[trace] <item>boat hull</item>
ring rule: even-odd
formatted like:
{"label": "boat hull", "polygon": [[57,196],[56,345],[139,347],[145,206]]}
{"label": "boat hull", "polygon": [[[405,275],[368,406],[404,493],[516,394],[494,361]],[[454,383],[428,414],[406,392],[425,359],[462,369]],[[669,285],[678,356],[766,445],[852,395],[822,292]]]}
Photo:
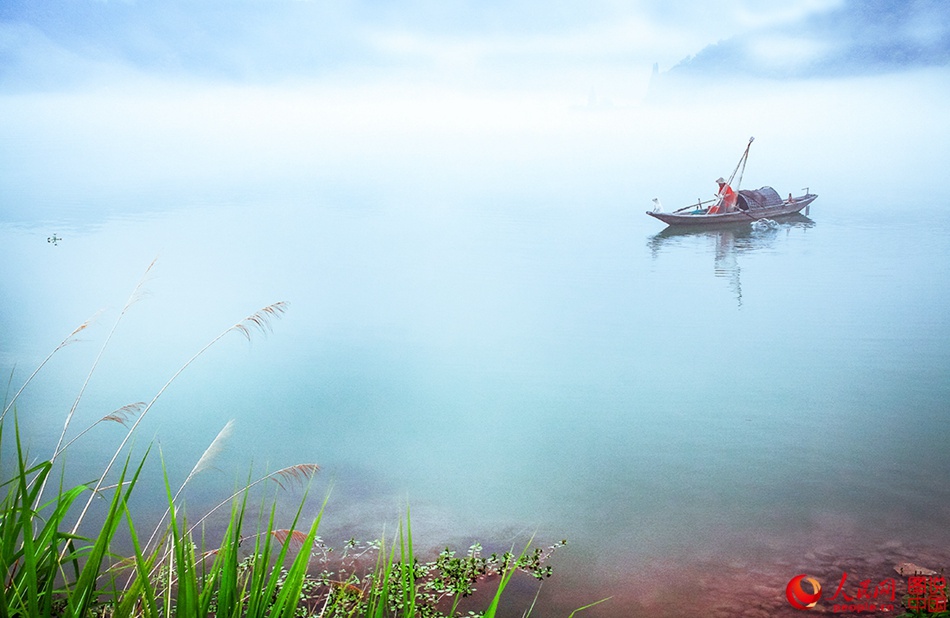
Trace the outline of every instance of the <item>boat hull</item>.
{"label": "boat hull", "polygon": [[774,206],[764,207],[719,214],[681,214],[646,211],[647,214],[671,226],[702,226],[724,224],[749,223],[760,219],[773,218],[796,214],[805,208],[818,197],[814,194],[808,194]]}

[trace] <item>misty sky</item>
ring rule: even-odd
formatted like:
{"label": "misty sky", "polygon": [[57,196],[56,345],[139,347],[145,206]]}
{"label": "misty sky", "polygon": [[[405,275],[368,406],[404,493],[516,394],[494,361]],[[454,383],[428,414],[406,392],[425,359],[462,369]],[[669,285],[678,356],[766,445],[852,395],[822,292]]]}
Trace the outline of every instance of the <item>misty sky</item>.
{"label": "misty sky", "polygon": [[[577,152],[585,153],[585,166],[606,177],[625,178],[635,163],[622,157],[640,156],[641,177],[656,182],[644,144],[696,142],[698,130],[717,130],[695,143],[728,143],[731,154],[752,134],[801,141],[847,122],[876,124],[923,100],[927,104],[909,117],[925,119],[942,100],[944,87],[929,75],[914,81],[912,92],[900,75],[950,64],[950,3],[940,0],[727,0],[688,3],[657,0],[567,2],[442,0],[385,1],[217,0],[147,2],[131,0],[4,0],[0,5],[0,187],[4,213],[117,201],[130,205],[176,189],[183,195],[211,192],[240,194],[244,188],[336,181],[361,169],[375,182],[406,181],[417,187],[495,169],[492,181],[507,186],[534,165],[545,177],[534,184],[550,187],[577,173]],[[786,78],[816,80],[817,88],[784,114],[772,103],[744,110],[717,96],[696,96],[692,82],[684,90],[704,107],[665,117],[580,118],[572,109],[632,110],[647,100],[654,62],[666,83],[706,75],[727,86],[733,78],[772,79],[756,92],[783,92]],[[891,78],[889,107],[869,108],[857,98],[879,92],[879,84],[833,85],[830,79]],[[895,142],[906,144],[907,127],[894,127]]]}
{"label": "misty sky", "polygon": [[[739,41],[756,59],[784,63],[791,57],[840,54],[845,46],[871,44],[884,38],[887,44],[910,40],[910,46],[930,53],[947,47],[947,4],[932,0],[893,1],[833,0],[723,0],[685,3],[656,0],[552,3],[529,0],[476,2],[469,0],[392,2],[364,0],[333,2],[301,0],[137,2],[133,0],[5,0],[0,6],[0,73],[5,89],[62,88],[142,74],[259,83],[305,78],[357,81],[400,74],[420,81],[459,82],[514,87],[537,85],[569,87],[572,82],[615,71],[639,80],[655,61],[665,70],[717,43]],[[921,61],[906,55],[898,60]]]}

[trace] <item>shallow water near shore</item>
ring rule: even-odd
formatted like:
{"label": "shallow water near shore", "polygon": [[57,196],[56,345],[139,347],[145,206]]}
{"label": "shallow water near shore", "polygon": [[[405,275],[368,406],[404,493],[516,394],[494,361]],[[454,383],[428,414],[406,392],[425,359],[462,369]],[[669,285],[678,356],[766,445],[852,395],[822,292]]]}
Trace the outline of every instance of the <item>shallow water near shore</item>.
{"label": "shallow water near shore", "polygon": [[[264,335],[226,337],[183,374],[143,423],[141,444],[156,436],[174,483],[182,480],[221,426],[236,418],[234,436],[215,467],[198,478],[187,499],[193,512],[214,504],[254,471],[311,461],[322,466],[313,494],[332,489],[326,520],[327,537],[376,536],[410,507],[418,543],[507,547],[535,534],[542,544],[568,538],[538,601],[537,615],[559,615],[608,595],[615,598],[584,613],[589,616],[672,615],[705,610],[711,615],[777,615],[786,610],[783,586],[796,573],[811,572],[833,589],[844,570],[857,580],[888,577],[889,562],[910,561],[937,569],[948,566],[950,449],[946,449],[950,370],[950,202],[921,171],[909,181],[860,188],[860,173],[838,175],[815,164],[807,181],[819,196],[808,213],[763,230],[744,226],[688,233],[669,232],[643,213],[661,180],[604,185],[608,171],[583,168],[571,183],[534,169],[546,188],[533,191],[532,175],[492,182],[375,185],[285,186],[235,198],[155,197],[129,212],[114,202],[62,204],[49,215],[0,219],[0,258],[9,265],[0,288],[0,366],[14,389],[79,322],[106,308],[81,340],[59,352],[17,404],[18,417],[36,455],[47,451],[124,302],[153,258],[159,259],[106,351],[76,416],[78,428],[125,404],[150,399],[183,362],[222,330],[269,303],[288,300],[291,309]],[[102,426],[68,455],[83,479],[121,438],[121,426]],[[528,584],[512,590],[511,615],[520,615],[535,593]],[[163,492],[138,496],[143,512],[161,513]],[[927,204],[926,225],[906,205]],[[757,184],[771,183],[761,171],[749,174]]]}

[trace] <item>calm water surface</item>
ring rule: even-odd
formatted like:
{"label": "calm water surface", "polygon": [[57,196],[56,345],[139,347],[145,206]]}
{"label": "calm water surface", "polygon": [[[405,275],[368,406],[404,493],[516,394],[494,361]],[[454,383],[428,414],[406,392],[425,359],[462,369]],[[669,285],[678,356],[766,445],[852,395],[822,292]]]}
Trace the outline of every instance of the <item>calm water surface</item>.
{"label": "calm water surface", "polygon": [[[18,414],[36,454],[50,448],[93,360],[129,294],[153,257],[159,257],[142,295],[120,323],[76,415],[78,428],[127,403],[149,399],[187,358],[229,325],[273,301],[289,301],[290,309],[267,336],[225,338],[181,376],[143,423],[140,443],[157,438],[172,475],[181,480],[224,423],[236,418],[235,434],[218,464],[192,487],[191,509],[215,503],[248,474],[302,462],[321,464],[317,494],[332,486],[326,535],[375,537],[411,503],[416,537],[466,547],[475,539],[502,547],[536,533],[543,543],[568,538],[539,602],[551,613],[615,595],[588,615],[672,614],[741,596],[741,607],[772,603],[790,576],[822,569],[833,554],[841,570],[858,570],[879,547],[912,561],[950,541],[950,451],[947,447],[950,390],[950,200],[896,186],[882,194],[929,206],[926,226],[900,202],[832,187],[811,187],[820,195],[809,215],[760,231],[747,227],[684,234],[664,232],[629,196],[546,199],[477,193],[375,196],[356,192],[268,201],[169,203],[136,215],[0,222],[0,258],[6,266],[0,293],[0,368],[16,388],[67,333],[101,308],[104,312],[78,342],[61,351],[19,401]],[[71,459],[93,471],[122,429],[110,424],[76,444]],[[719,589],[706,580],[710,573],[727,582]]]}

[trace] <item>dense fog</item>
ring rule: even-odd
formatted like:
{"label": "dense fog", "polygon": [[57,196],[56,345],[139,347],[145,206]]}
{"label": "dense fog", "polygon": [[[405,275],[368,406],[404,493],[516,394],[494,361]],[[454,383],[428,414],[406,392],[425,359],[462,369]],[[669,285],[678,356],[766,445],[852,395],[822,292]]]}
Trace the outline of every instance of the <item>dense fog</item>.
{"label": "dense fog", "polygon": [[712,180],[731,169],[750,135],[757,138],[747,178],[750,184],[838,186],[855,191],[869,179],[891,174],[916,184],[933,175],[947,156],[947,118],[939,103],[947,93],[945,4],[802,1],[775,9],[770,3],[724,2],[672,7],[644,1],[624,10],[606,2],[575,10],[531,4],[437,7],[415,2],[408,9],[355,3],[334,9],[307,2],[260,5],[73,3],[64,11],[48,11],[36,3],[8,3],[0,14],[4,58],[0,96],[2,218],[15,220],[73,215],[89,220],[104,212],[138,212],[203,202],[286,195],[289,199],[351,189],[408,192],[502,191],[513,184],[553,195],[595,195],[647,204],[656,195],[673,205],[712,192]]}

